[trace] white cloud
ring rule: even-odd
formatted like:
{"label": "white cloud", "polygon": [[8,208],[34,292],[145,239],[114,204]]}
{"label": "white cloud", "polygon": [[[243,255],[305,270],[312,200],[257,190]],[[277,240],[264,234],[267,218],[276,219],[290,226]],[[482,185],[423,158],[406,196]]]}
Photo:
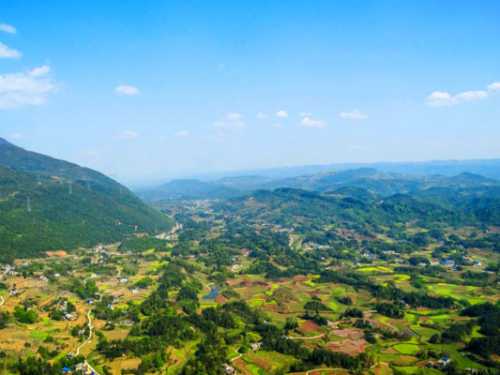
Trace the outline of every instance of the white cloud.
{"label": "white cloud", "polygon": [[17,59],[21,57],[22,56],[21,52],[20,52],[17,50],[9,48],[9,47],[1,42],[0,43],[0,58],[10,58]]}
{"label": "white cloud", "polygon": [[460,93],[455,96],[455,98],[458,102],[465,101],[473,101],[480,100],[486,98],[489,94],[485,91],[481,90],[477,90],[475,91],[468,91]]}
{"label": "white cloud", "polygon": [[134,86],[123,84],[125,85],[120,85],[116,87],[115,88],[115,92],[117,95],[132,96],[138,95],[140,92],[138,88]]}
{"label": "white cloud", "polygon": [[178,131],[174,134],[178,137],[188,137],[190,134],[191,133],[187,130],[182,130]]}
{"label": "white cloud", "polygon": [[368,118],[369,117],[365,114],[356,109],[351,111],[345,112],[341,112],[339,113],[339,117],[346,120],[353,120],[355,121],[364,120]]}
{"label": "white cloud", "polygon": [[326,124],[324,121],[316,119],[310,116],[304,116],[301,121],[301,126],[311,128],[323,128],[327,125]]}
{"label": "white cloud", "polygon": [[10,109],[29,105],[33,106],[37,106],[45,103],[49,95],[57,90],[56,85],[48,75],[51,67],[45,66],[35,68],[30,71],[21,73],[15,73],[0,75],[0,109]]}
{"label": "white cloud", "polygon": [[226,114],[223,118],[214,122],[213,125],[218,131],[220,133],[226,132],[228,131],[232,131],[244,128],[246,125],[241,114],[236,112],[231,112]]}
{"label": "white cloud", "polygon": [[490,94],[496,91],[500,91],[500,82],[493,82],[484,90],[472,90],[461,92],[456,94],[452,94],[446,91],[435,91],[428,95],[426,99],[427,105],[434,107],[450,106],[459,104],[467,102],[476,101],[482,100],[488,98]]}
{"label": "white cloud", "polygon": [[16,32],[16,28],[13,26],[8,24],[2,23],[0,23],[0,31],[5,32],[11,34],[15,34]]}
{"label": "white cloud", "polygon": [[47,75],[49,72],[50,74],[50,66],[46,65],[42,65],[44,66],[37,67],[35,68],[30,71],[30,75],[33,77],[41,77]]}
{"label": "white cloud", "polygon": [[262,112],[258,112],[256,115],[256,118],[260,120],[262,120],[268,118],[268,115],[267,114]]}
{"label": "white cloud", "polygon": [[136,131],[130,130],[125,130],[118,134],[117,137],[118,139],[125,140],[133,140],[138,138],[139,136],[139,135]]}
{"label": "white cloud", "polygon": [[488,90],[491,91],[500,91],[500,82],[494,82],[489,85],[488,86]]}
{"label": "white cloud", "polygon": [[288,112],[284,110],[280,110],[276,112],[276,116],[280,118],[287,118],[288,116]]}
{"label": "white cloud", "polygon": [[299,115],[301,117],[312,117],[312,113],[308,112],[300,112]]}
{"label": "white cloud", "polygon": [[434,91],[428,96],[426,100],[428,105],[437,107],[438,106],[443,106],[452,105],[454,101],[453,97],[450,93],[441,91]]}
{"label": "white cloud", "polygon": [[427,98],[427,104],[434,107],[449,106],[456,105],[465,102],[475,101],[484,99],[488,97],[488,92],[481,90],[477,90],[475,91],[467,91],[453,95],[448,92],[438,91],[432,92]]}

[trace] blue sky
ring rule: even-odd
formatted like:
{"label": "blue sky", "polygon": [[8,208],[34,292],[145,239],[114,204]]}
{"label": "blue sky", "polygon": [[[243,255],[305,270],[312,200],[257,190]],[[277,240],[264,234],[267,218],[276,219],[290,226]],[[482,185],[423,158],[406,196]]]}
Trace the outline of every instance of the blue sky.
{"label": "blue sky", "polygon": [[0,136],[25,147],[82,164],[102,171],[129,184],[213,171],[236,170],[317,163],[487,158],[500,158],[500,2],[496,1],[142,1],[30,1],[2,0],[0,15]]}

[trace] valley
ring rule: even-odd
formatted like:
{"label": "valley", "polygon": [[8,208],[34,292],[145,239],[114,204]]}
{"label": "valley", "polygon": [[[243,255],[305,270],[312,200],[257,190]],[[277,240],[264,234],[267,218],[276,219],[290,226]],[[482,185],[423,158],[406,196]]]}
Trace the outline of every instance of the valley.
{"label": "valley", "polygon": [[2,269],[2,292],[0,349],[4,355],[0,366],[6,373],[32,366],[47,366],[47,373],[57,373],[62,367],[85,374],[90,365],[99,374],[146,373],[187,374],[339,374],[346,373],[391,374],[488,373],[498,366],[500,254],[498,250],[500,227],[493,216],[437,202],[434,196],[431,203],[412,196],[395,195],[380,199],[375,192],[342,188],[336,192],[321,193],[285,188],[221,200],[173,200],[157,202],[157,207],[177,223],[170,232],[156,235],[137,233],[120,242],[18,260]]}
{"label": "valley", "polygon": [[500,375],[500,1],[373,0],[347,1],[280,1],[0,0],[0,375]]}

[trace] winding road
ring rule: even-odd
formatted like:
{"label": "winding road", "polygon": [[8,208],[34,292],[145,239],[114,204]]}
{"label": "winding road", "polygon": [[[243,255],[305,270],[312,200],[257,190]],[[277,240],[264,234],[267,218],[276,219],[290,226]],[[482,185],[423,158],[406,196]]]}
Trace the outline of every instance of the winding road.
{"label": "winding road", "polygon": [[81,348],[87,344],[92,340],[93,332],[93,328],[91,315],[91,311],[90,309],[87,313],[87,317],[89,333],[88,338],[77,347],[74,354],[76,356],[78,356],[80,353]]}
{"label": "winding road", "polygon": [[[90,308],[87,314],[87,320],[88,322],[87,326],[89,330],[89,334],[86,340],[79,345],[76,349],[74,353],[75,357],[76,356],[80,355],[81,348],[91,342],[93,336],[93,332],[94,328],[92,322],[92,314],[91,316],[92,311]],[[97,375],[101,375],[88,363],[86,359],[84,362],[87,367],[91,372],[92,374]]]}

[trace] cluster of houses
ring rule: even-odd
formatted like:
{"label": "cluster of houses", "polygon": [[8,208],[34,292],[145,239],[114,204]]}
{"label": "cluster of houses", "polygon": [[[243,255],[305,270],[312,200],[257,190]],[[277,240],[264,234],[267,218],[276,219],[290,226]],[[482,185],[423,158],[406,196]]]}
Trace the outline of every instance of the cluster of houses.
{"label": "cluster of houses", "polygon": [[18,271],[17,273],[15,266],[9,264],[5,264],[4,266],[3,264],[1,268],[2,272],[2,276],[5,277],[11,277],[16,276],[18,275]]}
{"label": "cluster of houses", "polygon": [[450,365],[452,361],[450,357],[447,355],[443,355],[440,359],[436,360],[428,361],[426,366],[432,368],[444,369]]}
{"label": "cluster of houses", "polygon": [[64,367],[62,370],[63,374],[67,374],[67,375],[71,374],[86,375],[98,375],[94,369],[86,362],[83,362],[78,364],[73,368],[75,369],[68,367]]}
{"label": "cluster of houses", "polygon": [[[227,364],[224,364],[224,371],[226,375],[232,375],[237,373],[235,368],[229,364],[225,363]],[[262,342],[255,342],[250,345],[252,351],[255,352],[261,349],[262,345]],[[240,357],[236,357],[233,361],[237,358],[239,358]]]}
{"label": "cluster of houses", "polygon": [[77,315],[75,311],[70,311],[69,305],[67,300],[66,299],[63,299],[59,300],[56,306],[56,310],[57,308],[63,315],[63,319],[69,321],[73,321],[77,319]]}
{"label": "cluster of houses", "polygon": [[10,289],[9,292],[9,296],[10,296],[14,297],[19,295],[23,293],[25,291],[22,289],[18,289],[16,284],[14,283]]}

